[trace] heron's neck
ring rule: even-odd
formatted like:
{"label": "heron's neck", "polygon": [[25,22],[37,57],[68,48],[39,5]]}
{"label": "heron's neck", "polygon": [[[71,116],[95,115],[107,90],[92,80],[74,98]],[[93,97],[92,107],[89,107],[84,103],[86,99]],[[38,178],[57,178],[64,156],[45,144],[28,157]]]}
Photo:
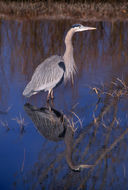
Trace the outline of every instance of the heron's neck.
{"label": "heron's neck", "polygon": [[74,32],[71,30],[69,30],[65,38],[65,45],[66,47],[65,52],[63,57],[66,69],[65,75],[65,79],[69,79],[72,78],[73,74],[75,73],[76,67],[73,55],[73,50],[72,39]]}
{"label": "heron's neck", "polygon": [[69,30],[65,38],[65,45],[66,47],[65,52],[63,58],[64,56],[65,61],[67,61],[67,59],[72,58],[73,58],[73,50],[72,39],[74,32],[73,34],[72,30]]}

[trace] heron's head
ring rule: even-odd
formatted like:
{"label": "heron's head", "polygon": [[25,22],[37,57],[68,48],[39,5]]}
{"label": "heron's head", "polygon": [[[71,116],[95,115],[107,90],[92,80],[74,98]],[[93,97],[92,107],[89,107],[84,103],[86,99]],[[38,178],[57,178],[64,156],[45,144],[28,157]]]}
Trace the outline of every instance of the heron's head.
{"label": "heron's head", "polygon": [[84,26],[80,24],[75,24],[73,25],[72,25],[71,29],[75,32],[79,32],[89,30],[95,30],[97,28],[92,27]]}

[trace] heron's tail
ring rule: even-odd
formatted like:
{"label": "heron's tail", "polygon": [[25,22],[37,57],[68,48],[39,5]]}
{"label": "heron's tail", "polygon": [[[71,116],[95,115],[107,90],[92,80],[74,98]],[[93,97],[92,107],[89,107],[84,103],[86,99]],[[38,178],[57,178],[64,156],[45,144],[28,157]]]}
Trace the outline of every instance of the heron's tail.
{"label": "heron's tail", "polygon": [[23,92],[23,96],[28,97],[29,97],[37,93],[38,92],[33,91],[33,89],[31,87],[31,82],[29,82],[27,86],[25,88]]}

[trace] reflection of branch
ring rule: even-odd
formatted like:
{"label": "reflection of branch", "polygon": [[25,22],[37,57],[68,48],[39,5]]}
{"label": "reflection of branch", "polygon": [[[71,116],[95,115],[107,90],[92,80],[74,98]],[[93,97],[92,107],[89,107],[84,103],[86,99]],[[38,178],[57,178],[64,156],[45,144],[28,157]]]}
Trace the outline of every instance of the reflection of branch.
{"label": "reflection of branch", "polygon": [[[107,154],[108,153],[121,141],[128,132],[128,126],[127,129],[113,142],[110,146],[110,147],[105,150],[99,157],[95,162],[94,166],[95,164],[95,166],[99,164],[100,162]],[[82,189],[82,187],[86,181],[86,177],[82,182],[78,189]],[[87,177],[89,177],[91,174],[94,168],[91,168]]]}
{"label": "reflection of branch", "polygon": [[113,149],[117,144],[118,143],[121,141],[128,132],[128,127],[115,141],[111,144],[109,148],[106,149],[100,157],[96,160],[95,165],[96,165],[103,159],[105,155]]}
{"label": "reflection of branch", "polygon": [[59,162],[64,156],[64,152],[62,152],[59,156],[52,161],[51,162],[49,165],[49,167],[48,167],[41,173],[39,177],[39,181],[42,182],[45,177],[52,168],[54,167],[55,163]]}

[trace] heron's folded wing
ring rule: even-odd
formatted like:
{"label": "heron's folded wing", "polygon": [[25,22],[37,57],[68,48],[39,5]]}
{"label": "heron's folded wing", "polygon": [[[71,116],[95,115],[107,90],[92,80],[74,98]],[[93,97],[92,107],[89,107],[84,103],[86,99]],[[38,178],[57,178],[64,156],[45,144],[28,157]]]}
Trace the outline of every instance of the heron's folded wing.
{"label": "heron's folded wing", "polygon": [[33,85],[33,91],[38,91],[43,90],[51,88],[49,87],[53,88],[60,82],[64,74],[64,69],[65,71],[63,59],[59,56],[53,56],[47,59],[41,64],[37,67],[33,75],[30,83]]}

